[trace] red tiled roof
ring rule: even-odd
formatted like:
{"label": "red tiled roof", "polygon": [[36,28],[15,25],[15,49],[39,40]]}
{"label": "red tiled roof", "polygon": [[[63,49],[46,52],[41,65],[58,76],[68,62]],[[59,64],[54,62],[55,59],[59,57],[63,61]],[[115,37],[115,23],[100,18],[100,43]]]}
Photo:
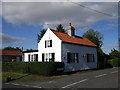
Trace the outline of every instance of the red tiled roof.
{"label": "red tiled roof", "polygon": [[18,50],[0,50],[0,55],[9,56],[22,56],[22,52]]}
{"label": "red tiled roof", "polygon": [[72,37],[67,34],[60,32],[54,31],[56,30],[51,30],[56,36],[64,42],[76,44],[84,45],[91,46],[96,46],[94,47],[98,46],[96,45],[88,39],[84,37],[80,38],[76,37]]}

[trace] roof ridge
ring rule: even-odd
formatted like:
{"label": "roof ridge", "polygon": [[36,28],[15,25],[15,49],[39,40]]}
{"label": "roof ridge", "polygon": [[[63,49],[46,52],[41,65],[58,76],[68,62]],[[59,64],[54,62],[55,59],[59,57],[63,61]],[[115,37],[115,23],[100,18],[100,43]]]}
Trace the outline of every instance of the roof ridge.
{"label": "roof ridge", "polygon": [[67,34],[68,36],[68,34],[63,32],[59,32],[56,30],[51,29],[49,30],[54,31],[60,33]]}

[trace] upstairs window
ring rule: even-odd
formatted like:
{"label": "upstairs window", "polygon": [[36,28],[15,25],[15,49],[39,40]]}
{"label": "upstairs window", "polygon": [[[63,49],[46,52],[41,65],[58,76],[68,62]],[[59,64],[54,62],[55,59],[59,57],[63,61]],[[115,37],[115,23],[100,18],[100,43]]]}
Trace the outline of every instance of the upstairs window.
{"label": "upstairs window", "polygon": [[45,40],[45,48],[52,47],[52,40]]}
{"label": "upstairs window", "polygon": [[78,53],[67,53],[67,60],[68,58],[67,62],[70,63],[79,63],[79,58]]}
{"label": "upstairs window", "polygon": [[87,62],[89,63],[90,62],[94,62],[94,54],[87,54]]}

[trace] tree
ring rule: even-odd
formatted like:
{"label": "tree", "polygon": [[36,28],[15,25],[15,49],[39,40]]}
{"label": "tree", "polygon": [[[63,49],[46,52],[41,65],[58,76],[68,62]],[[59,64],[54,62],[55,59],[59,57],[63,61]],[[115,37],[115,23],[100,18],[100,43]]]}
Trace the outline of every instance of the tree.
{"label": "tree", "polygon": [[39,42],[45,33],[47,31],[44,29],[40,31],[40,34],[37,34],[37,38],[38,36],[37,41]]}
{"label": "tree", "polygon": [[63,24],[59,24],[56,28],[58,32],[61,32],[65,33],[65,31],[62,25]]}
{"label": "tree", "polygon": [[85,37],[92,41],[93,43],[97,45],[97,47],[101,47],[103,43],[102,41],[103,39],[103,35],[99,32],[92,29],[90,29],[85,33],[84,32],[83,37]]}
{"label": "tree", "polygon": [[10,46],[7,47],[5,47],[1,50],[14,50],[16,49]]}
{"label": "tree", "polygon": [[109,54],[111,58],[120,58],[120,51],[114,49],[113,48]]}
{"label": "tree", "polygon": [[32,49],[26,49],[26,51],[35,51]]}
{"label": "tree", "polygon": [[82,37],[86,37],[87,38],[95,44],[97,45],[97,51],[98,65],[99,68],[104,68],[105,66],[106,58],[106,54],[102,51],[101,47],[103,43],[102,41],[103,39],[103,35],[99,32],[92,29],[90,29],[82,35],[84,36]]}
{"label": "tree", "polygon": [[18,50],[23,51],[20,47],[16,47],[16,48],[9,46],[7,47],[5,47],[1,50]]}

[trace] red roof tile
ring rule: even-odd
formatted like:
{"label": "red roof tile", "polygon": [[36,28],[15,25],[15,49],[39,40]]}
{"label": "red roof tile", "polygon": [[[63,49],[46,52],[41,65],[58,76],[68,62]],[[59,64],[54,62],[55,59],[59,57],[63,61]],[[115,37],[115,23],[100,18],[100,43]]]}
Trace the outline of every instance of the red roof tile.
{"label": "red roof tile", "polygon": [[22,56],[22,52],[18,50],[0,50],[0,55],[9,56]]}
{"label": "red roof tile", "polygon": [[88,39],[84,37],[80,38],[76,37],[72,37],[67,34],[60,32],[54,31],[56,30],[51,30],[56,36],[64,42],[76,44],[84,45],[91,46],[96,46],[94,47],[98,46],[96,45]]}

